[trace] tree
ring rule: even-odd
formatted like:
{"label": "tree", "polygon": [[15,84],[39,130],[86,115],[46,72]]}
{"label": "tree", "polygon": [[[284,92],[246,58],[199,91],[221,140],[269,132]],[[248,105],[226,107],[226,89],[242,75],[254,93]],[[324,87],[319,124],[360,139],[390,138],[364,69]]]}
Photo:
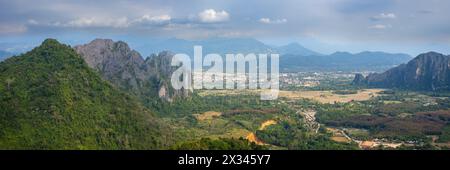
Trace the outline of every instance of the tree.
{"label": "tree", "polygon": [[13,78],[8,78],[4,81],[7,83],[7,90],[10,90],[10,86],[12,82],[13,83],[15,79]]}

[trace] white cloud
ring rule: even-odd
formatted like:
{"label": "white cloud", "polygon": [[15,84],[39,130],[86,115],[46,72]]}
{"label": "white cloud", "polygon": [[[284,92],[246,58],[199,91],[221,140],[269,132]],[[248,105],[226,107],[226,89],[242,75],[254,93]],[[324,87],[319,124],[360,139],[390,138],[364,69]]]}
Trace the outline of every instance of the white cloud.
{"label": "white cloud", "polygon": [[272,21],[268,18],[262,18],[259,20],[261,23],[265,23],[268,24]]}
{"label": "white cloud", "polygon": [[79,28],[90,27],[106,27],[121,28],[125,28],[129,26],[130,25],[129,21],[127,17],[122,17],[114,19],[110,18],[97,18],[94,17],[90,18],[79,18],[62,23],[60,22],[56,22],[52,24],[53,26],[62,27],[75,27]]}
{"label": "white cloud", "polygon": [[38,25],[39,24],[36,20],[32,19],[29,19],[27,22],[28,24],[33,25]]}
{"label": "white cloud", "polygon": [[368,28],[373,29],[383,30],[389,28],[393,27],[390,25],[376,24],[377,25],[373,25]]}
{"label": "white cloud", "polygon": [[169,15],[149,16],[151,15],[143,15],[143,16],[135,20],[135,22],[140,22],[138,23],[146,22],[155,23],[159,23],[166,22],[171,20],[171,16]]}
{"label": "white cloud", "polygon": [[383,13],[379,14],[375,16],[372,17],[373,20],[377,20],[388,19],[395,19],[398,17],[393,13]]}
{"label": "white cloud", "polygon": [[145,24],[158,24],[167,22],[173,19],[168,15],[160,15],[156,16],[144,15],[134,19],[128,19],[128,17],[110,18],[98,18],[94,17],[88,18],[79,18],[67,21],[62,21],[64,22],[59,21],[55,22],[49,24],[41,23],[35,20],[29,20],[28,23],[30,25],[44,25],[56,27],[62,27],[85,28],[102,27],[119,28],[126,28],[138,25]]}
{"label": "white cloud", "polygon": [[229,13],[223,10],[221,11],[217,11],[213,9],[206,9],[198,14],[199,19],[201,22],[208,23],[222,22],[230,20],[229,19]]}
{"label": "white cloud", "polygon": [[280,19],[272,20],[269,18],[262,18],[258,21],[261,23],[268,24],[279,24],[286,23],[287,21],[287,19]]}

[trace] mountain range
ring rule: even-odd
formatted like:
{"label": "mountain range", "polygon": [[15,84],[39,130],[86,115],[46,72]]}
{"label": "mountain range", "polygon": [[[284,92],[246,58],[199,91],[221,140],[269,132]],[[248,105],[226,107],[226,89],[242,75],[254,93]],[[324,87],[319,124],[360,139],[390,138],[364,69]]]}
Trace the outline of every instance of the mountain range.
{"label": "mountain range", "polygon": [[[74,46],[75,51],[83,58],[88,65],[99,73],[103,79],[107,80],[117,87],[138,97],[144,104],[158,105],[158,99],[162,99],[166,101],[172,101],[178,97],[188,97],[190,92],[186,90],[174,90],[170,85],[170,77],[175,68],[170,66],[170,62],[174,53],[166,51],[160,52],[158,55],[154,54],[144,59],[138,52],[130,48],[127,43],[120,41],[115,42],[110,39],[96,39],[87,44]],[[328,55],[323,55],[310,51],[298,44],[290,44],[281,48],[287,52],[310,53],[310,56],[287,54],[280,57],[280,67],[282,71],[311,71],[315,70],[336,71],[341,71],[346,70],[350,71],[371,69],[372,70],[385,70],[406,62],[410,59],[410,56],[405,54],[393,54],[381,52],[364,52],[353,54],[346,52],[338,52]],[[241,42],[257,42],[252,39]],[[188,41],[173,40],[179,42],[186,42]],[[261,42],[256,44],[263,45]],[[216,41],[221,41],[224,39],[220,39]],[[216,43],[217,49],[220,49]]]}
{"label": "mountain range", "polygon": [[437,91],[445,90],[446,91],[450,90],[450,56],[434,52],[429,52],[420,55],[405,64],[400,65],[382,73],[375,73],[371,74],[366,77],[360,74],[357,74],[353,82],[354,85],[363,85],[371,87],[392,88],[407,89],[414,90]]}
{"label": "mountain range", "polygon": [[174,53],[184,53],[193,56],[193,48],[195,45],[199,45],[203,47],[203,54],[205,55],[209,53],[217,53],[222,55],[229,53],[245,53],[243,54],[252,53],[268,53],[273,51],[273,48],[255,39],[249,38],[213,38],[202,40],[187,40],[175,38],[164,40],[160,40],[148,42],[143,45],[138,49],[141,53],[148,54],[158,53],[161,51],[170,51]]}
{"label": "mountain range", "polygon": [[193,48],[196,44],[203,47],[203,54],[205,55],[209,53],[217,53],[221,55],[230,53],[234,54],[237,53],[241,53],[245,54],[252,53],[258,54],[259,53],[278,53],[281,55],[289,54],[306,56],[315,55],[322,55],[322,54],[306,48],[301,45],[297,43],[292,43],[282,46],[276,46],[268,45],[258,40],[251,38],[213,38],[201,40],[189,40],[174,38],[164,40],[157,40],[146,43],[142,45],[137,48],[141,53],[148,54],[157,53],[161,51],[171,51],[175,53],[185,53],[191,56],[193,55]]}
{"label": "mountain range", "polygon": [[252,53],[258,54],[261,53],[276,53],[280,54],[280,71],[288,72],[305,71],[364,71],[368,70],[375,71],[384,71],[390,68],[404,63],[410,60],[412,57],[406,54],[397,53],[395,54],[383,52],[373,52],[367,51],[354,54],[346,52],[338,52],[327,55],[322,54],[309,49],[297,43],[292,43],[282,46],[271,46],[252,38],[215,38],[203,40],[188,40],[174,38],[170,39],[153,41],[139,47],[138,50],[143,53],[156,53],[162,51],[170,51],[174,53],[184,53],[193,56],[193,47],[200,44],[203,48],[203,55],[210,53],[217,53],[222,55],[230,53],[234,54],[239,53],[247,54]]}
{"label": "mountain range", "polygon": [[[189,40],[176,38],[164,39],[153,38],[155,39],[129,39],[130,45],[144,58],[157,54],[163,51],[169,51],[174,54],[179,53],[185,53],[193,58],[193,47],[200,44],[203,48],[203,56],[209,53],[217,53],[223,56],[228,53],[241,53],[245,54],[252,53],[276,53],[280,54],[280,71],[285,72],[308,71],[378,71],[376,72],[384,71],[390,68],[408,62],[412,57],[406,54],[401,54],[371,51],[367,51],[358,53],[338,52],[331,54],[323,54],[307,48],[296,42],[280,46],[269,45],[253,38],[212,38],[200,40]],[[2,44],[2,49],[10,47],[18,48],[18,44]],[[74,46],[79,45],[74,43]],[[29,45],[23,44],[28,47]],[[24,52],[18,52],[18,54]]]}
{"label": "mountain range", "polygon": [[280,57],[280,70],[285,72],[308,71],[369,71],[382,71],[409,61],[412,58],[406,54],[394,54],[382,52],[372,52],[367,51],[353,54],[346,52],[336,52],[332,54],[328,55],[319,55],[307,56],[287,54]]}

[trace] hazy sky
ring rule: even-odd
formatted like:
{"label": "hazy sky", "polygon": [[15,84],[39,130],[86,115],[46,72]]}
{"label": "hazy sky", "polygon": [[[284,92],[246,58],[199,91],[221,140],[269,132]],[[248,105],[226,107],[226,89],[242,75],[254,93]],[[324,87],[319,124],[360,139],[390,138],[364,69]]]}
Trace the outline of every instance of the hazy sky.
{"label": "hazy sky", "polygon": [[273,45],[280,45],[295,41],[311,49],[324,53],[330,53],[336,51],[344,51],[357,52],[366,50],[408,53],[414,55],[431,50],[448,54],[450,53],[450,1],[446,0],[294,0],[144,0],[126,0],[79,0],[75,1],[61,0],[0,0],[0,48],[8,48],[12,49],[27,43],[36,43],[47,37],[54,37],[71,44],[84,43],[96,37],[122,39],[137,45],[143,41],[158,38],[166,38],[201,39],[213,37],[252,37]]}

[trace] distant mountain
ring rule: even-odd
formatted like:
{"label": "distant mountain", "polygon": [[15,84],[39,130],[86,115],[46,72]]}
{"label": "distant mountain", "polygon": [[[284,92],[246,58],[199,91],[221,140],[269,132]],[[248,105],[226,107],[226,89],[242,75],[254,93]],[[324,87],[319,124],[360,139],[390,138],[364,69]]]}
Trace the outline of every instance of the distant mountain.
{"label": "distant mountain", "polygon": [[217,53],[222,55],[229,53],[245,53],[243,54],[252,53],[267,53],[273,51],[271,47],[257,40],[250,38],[214,38],[202,40],[186,40],[174,38],[169,39],[157,41],[147,43],[139,49],[143,53],[151,54],[154,53],[158,53],[162,51],[170,51],[176,53],[185,53],[193,57],[193,48],[195,45],[199,45],[203,47],[203,55],[210,53]]}
{"label": "distant mountain", "polygon": [[144,53],[157,53],[161,51],[171,51],[174,53],[186,53],[193,58],[193,47],[200,44],[203,48],[203,55],[210,53],[217,53],[223,55],[229,53],[241,53],[245,54],[252,53],[276,53],[280,54],[280,71],[291,71],[360,71],[364,70],[383,71],[408,61],[412,58],[406,54],[394,54],[382,52],[369,52],[369,51],[353,54],[346,52],[338,52],[328,55],[324,55],[304,47],[297,43],[292,43],[283,46],[275,47],[267,45],[255,39],[249,38],[214,38],[202,40],[186,40],[173,38],[165,40],[157,40],[147,43],[143,46],[139,47],[139,50]]}
{"label": "distant mountain", "polygon": [[120,91],[109,83],[103,80],[93,69],[89,68],[85,62],[71,47],[62,44],[52,39],[47,39],[38,47],[22,55],[10,58],[0,63],[0,149],[155,149],[163,147],[170,143],[167,137],[171,132],[157,117],[138,102],[135,98]]}
{"label": "distant mountain", "polygon": [[444,90],[450,90],[450,56],[446,56],[442,54],[434,52],[430,52],[419,55],[415,58],[407,63],[391,69],[383,73],[377,74],[379,73],[371,74],[364,78],[362,75],[356,75],[353,84],[358,85],[364,85],[372,87],[395,88],[407,89],[416,90],[429,90],[433,91]]}
{"label": "distant mountain", "polygon": [[1,51],[0,49],[0,62],[8,58],[9,57],[13,56],[13,54],[5,51]]}
{"label": "distant mountain", "polygon": [[353,54],[346,52],[338,52],[328,55],[319,55],[307,56],[287,54],[280,57],[280,70],[283,71],[351,71],[372,70],[376,71],[385,70],[392,67],[406,62],[412,58],[406,54],[395,54],[380,52],[371,52],[367,51],[364,52]]}
{"label": "distant mountain", "polygon": [[280,55],[289,54],[301,55],[305,56],[314,55],[321,55],[320,53],[310,50],[304,47],[297,43],[291,43],[287,45],[278,47],[274,47],[252,38],[213,38],[202,40],[188,40],[173,38],[165,40],[157,40],[150,42],[144,44],[146,45],[142,45],[137,49],[145,54],[157,53],[161,51],[171,51],[175,53],[185,53],[191,56],[193,55],[193,49],[194,45],[201,45],[203,48],[203,54],[205,55],[209,53],[217,53],[223,55],[229,53],[241,53],[245,54],[252,53],[279,53]]}
{"label": "distant mountain", "polygon": [[128,91],[140,97],[144,100],[153,100],[159,97],[169,101],[176,97],[184,97],[189,95],[189,91],[185,90],[175,90],[171,87],[170,82],[171,75],[175,68],[172,68],[170,64],[173,54],[169,52],[162,52],[157,55],[153,55],[144,60],[139,53],[131,49],[126,43],[121,41],[115,42],[109,39],[96,39],[89,43],[84,45],[75,46],[74,49],[81,55],[91,68],[95,69],[101,74],[103,78],[111,82],[123,90]]}
{"label": "distant mountain", "polygon": [[296,55],[307,56],[311,56],[313,55],[318,56],[323,55],[319,53],[306,48],[301,45],[297,43],[290,43],[290,44],[283,46],[277,47],[276,50],[279,54],[283,55],[287,54]]}

